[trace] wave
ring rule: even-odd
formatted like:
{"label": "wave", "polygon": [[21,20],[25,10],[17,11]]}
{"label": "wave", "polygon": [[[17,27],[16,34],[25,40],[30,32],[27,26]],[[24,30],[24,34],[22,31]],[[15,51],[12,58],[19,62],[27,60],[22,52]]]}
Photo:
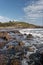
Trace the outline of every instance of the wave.
{"label": "wave", "polygon": [[26,35],[31,34],[34,36],[37,36],[41,38],[42,36],[43,38],[43,29],[22,29],[18,31],[23,34],[28,34]]}

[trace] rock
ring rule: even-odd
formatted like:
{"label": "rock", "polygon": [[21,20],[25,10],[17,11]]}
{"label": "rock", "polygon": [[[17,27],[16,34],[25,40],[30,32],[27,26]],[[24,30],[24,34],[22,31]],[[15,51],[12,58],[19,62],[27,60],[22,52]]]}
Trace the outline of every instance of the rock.
{"label": "rock", "polygon": [[20,43],[19,41],[19,46],[24,46],[26,44],[21,41]]}
{"label": "rock", "polygon": [[5,46],[6,42],[0,42],[0,48],[3,48]]}
{"label": "rock", "polygon": [[21,65],[21,64],[20,60],[15,59],[11,61],[10,65]]}
{"label": "rock", "polygon": [[18,51],[22,51],[22,46],[21,48],[18,44],[18,46],[15,46],[15,50]]}
{"label": "rock", "polygon": [[4,34],[4,38],[8,40],[12,39],[12,38],[6,31]]}
{"label": "rock", "polygon": [[34,53],[29,56],[31,62],[32,60],[33,62],[30,64],[32,65],[32,64],[34,61],[34,65],[43,65],[43,53],[37,52],[35,53]]}
{"label": "rock", "polygon": [[26,35],[28,34],[23,34]]}
{"label": "rock", "polygon": [[41,54],[40,61],[42,65],[43,65],[43,49],[41,52],[40,50],[40,56]]}
{"label": "rock", "polygon": [[32,34],[28,34],[27,37],[27,39],[33,38]]}
{"label": "rock", "polygon": [[28,51],[33,52],[34,52],[34,50],[31,46],[30,48],[29,46]]}
{"label": "rock", "polygon": [[0,54],[0,65],[7,65],[7,63],[8,61],[6,56],[2,54]]}
{"label": "rock", "polygon": [[12,45],[8,45],[6,46],[8,50],[14,48],[14,46]]}
{"label": "rock", "polygon": [[14,33],[21,33],[17,30],[14,30]]}
{"label": "rock", "polygon": [[35,46],[30,46],[32,47],[28,47],[28,51],[31,52],[35,52],[36,48]]}
{"label": "rock", "polygon": [[2,38],[9,41],[9,40],[13,38],[6,32],[0,32],[0,38]]}

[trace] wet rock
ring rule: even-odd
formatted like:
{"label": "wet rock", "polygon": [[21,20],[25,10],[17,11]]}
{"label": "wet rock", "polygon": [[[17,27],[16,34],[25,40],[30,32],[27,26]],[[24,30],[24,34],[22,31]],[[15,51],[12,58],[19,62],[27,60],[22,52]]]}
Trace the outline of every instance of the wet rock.
{"label": "wet rock", "polygon": [[34,52],[35,49],[36,51],[36,47],[34,46],[30,46],[29,48],[28,46],[28,51],[33,52]]}
{"label": "wet rock", "polygon": [[20,60],[15,59],[11,61],[10,65],[21,65],[21,64]]}
{"label": "wet rock", "polygon": [[18,45],[19,46],[15,46],[15,50],[19,52],[20,51],[22,51],[22,47]]}
{"label": "wet rock", "polygon": [[19,46],[24,46],[26,44],[21,41],[20,43],[19,41]]}
{"label": "wet rock", "polygon": [[22,60],[22,65],[28,65],[27,60],[25,59]]}
{"label": "wet rock", "polygon": [[40,61],[42,65],[43,65],[43,52],[41,55]]}
{"label": "wet rock", "polygon": [[23,34],[26,35],[28,34]]}
{"label": "wet rock", "polygon": [[7,40],[9,40],[13,38],[6,32],[4,34],[4,38]]}
{"label": "wet rock", "polygon": [[7,65],[8,60],[6,56],[2,54],[0,54],[0,65]]}
{"label": "wet rock", "polygon": [[41,55],[40,60],[41,64],[43,65],[43,50],[40,51],[40,57]]}
{"label": "wet rock", "polygon": [[36,48],[42,51],[43,45],[43,44],[34,44]]}
{"label": "wet rock", "polygon": [[34,52],[34,49],[30,47],[27,49],[31,52]]}
{"label": "wet rock", "polygon": [[2,38],[9,41],[9,40],[13,38],[6,32],[0,32],[0,38]]}
{"label": "wet rock", "polygon": [[6,46],[7,50],[14,48],[14,46],[12,45],[8,45]]}
{"label": "wet rock", "polygon": [[33,38],[32,34],[28,34],[27,37],[27,39]]}
{"label": "wet rock", "polygon": [[14,30],[14,33],[21,33],[17,30]]}
{"label": "wet rock", "polygon": [[[32,54],[29,56],[31,64],[32,65],[33,61],[34,63],[34,65],[42,65],[42,63],[40,61],[40,56],[41,58],[40,53],[35,53],[33,54]],[[32,62],[31,63],[31,61],[32,61]]]}
{"label": "wet rock", "polygon": [[6,42],[0,42],[0,48],[3,48],[6,44]]}
{"label": "wet rock", "polygon": [[4,36],[3,35],[3,32],[0,32],[0,37]]}

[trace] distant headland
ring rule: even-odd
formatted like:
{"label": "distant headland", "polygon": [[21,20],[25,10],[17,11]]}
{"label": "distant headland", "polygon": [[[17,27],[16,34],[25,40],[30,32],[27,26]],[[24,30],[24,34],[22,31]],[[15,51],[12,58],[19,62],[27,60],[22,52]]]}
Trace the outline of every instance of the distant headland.
{"label": "distant headland", "polygon": [[3,22],[5,23],[0,22],[0,28],[3,27],[9,27],[20,28],[43,28],[43,26],[33,25],[35,24],[31,24],[24,22],[20,22],[10,21],[8,22]]}

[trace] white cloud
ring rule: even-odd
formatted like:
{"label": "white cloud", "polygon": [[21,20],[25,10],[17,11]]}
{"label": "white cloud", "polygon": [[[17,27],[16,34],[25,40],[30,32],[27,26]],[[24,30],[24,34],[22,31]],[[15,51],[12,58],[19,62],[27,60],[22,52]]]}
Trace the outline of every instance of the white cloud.
{"label": "white cloud", "polygon": [[27,21],[28,19],[31,23],[31,21],[37,22],[36,21],[38,22],[39,17],[40,18],[42,23],[43,18],[43,0],[38,0],[39,1],[32,3],[32,1],[30,5],[28,4],[25,8],[24,6],[25,17]]}
{"label": "white cloud", "polygon": [[15,21],[15,22],[18,21],[22,20],[22,18],[16,19],[11,19],[7,17],[1,16],[0,17],[0,22],[4,22]]}
{"label": "white cloud", "polygon": [[11,20],[11,19],[8,18],[3,16],[0,16],[0,22],[7,22]]}

